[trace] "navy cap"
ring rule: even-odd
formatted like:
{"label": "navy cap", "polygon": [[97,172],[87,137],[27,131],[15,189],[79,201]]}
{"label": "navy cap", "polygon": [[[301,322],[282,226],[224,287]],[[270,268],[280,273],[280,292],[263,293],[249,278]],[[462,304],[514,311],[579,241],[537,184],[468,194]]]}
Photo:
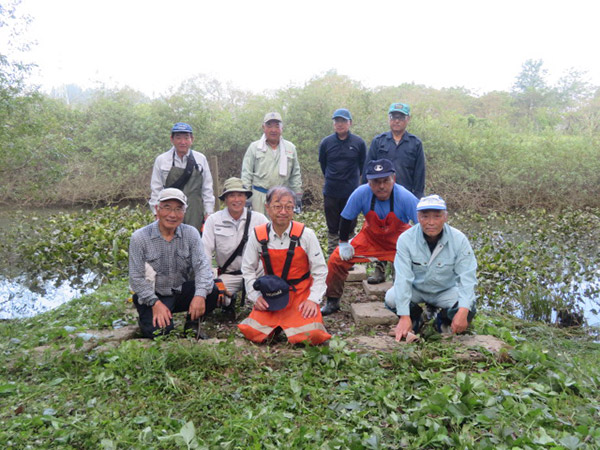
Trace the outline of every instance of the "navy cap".
{"label": "navy cap", "polygon": [[289,285],[285,280],[278,276],[274,275],[266,275],[260,277],[254,282],[253,287],[256,290],[260,291],[263,297],[267,302],[269,306],[267,311],[277,311],[283,309],[288,305],[289,299]]}
{"label": "navy cap", "polygon": [[189,133],[193,134],[192,128],[189,124],[181,122],[177,122],[173,127],[171,131],[171,133]]}
{"label": "navy cap", "polygon": [[341,118],[348,120],[352,120],[352,118],[351,114],[349,110],[344,108],[340,108],[340,109],[335,110],[332,116],[332,119]]}
{"label": "navy cap", "polygon": [[366,170],[366,176],[367,180],[386,177],[392,175],[396,173],[393,163],[387,159],[380,159],[378,160],[371,160],[368,164]]}

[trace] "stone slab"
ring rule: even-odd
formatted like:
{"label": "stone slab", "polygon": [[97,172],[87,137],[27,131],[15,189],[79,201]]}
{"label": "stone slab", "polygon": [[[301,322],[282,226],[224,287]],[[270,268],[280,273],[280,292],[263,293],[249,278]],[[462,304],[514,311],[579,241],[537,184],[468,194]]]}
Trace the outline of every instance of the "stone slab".
{"label": "stone slab", "polygon": [[387,281],[383,283],[375,284],[370,284],[365,280],[362,282],[364,290],[367,295],[376,297],[383,300],[388,289],[392,288],[393,282],[391,281]]}
{"label": "stone slab", "polygon": [[380,302],[356,303],[351,304],[351,313],[357,325],[392,325],[398,322],[397,316],[386,308],[381,300]]}
{"label": "stone slab", "polygon": [[366,266],[365,264],[355,264],[352,271],[350,271],[348,276],[346,280],[346,282],[359,282],[367,279],[367,275]]}

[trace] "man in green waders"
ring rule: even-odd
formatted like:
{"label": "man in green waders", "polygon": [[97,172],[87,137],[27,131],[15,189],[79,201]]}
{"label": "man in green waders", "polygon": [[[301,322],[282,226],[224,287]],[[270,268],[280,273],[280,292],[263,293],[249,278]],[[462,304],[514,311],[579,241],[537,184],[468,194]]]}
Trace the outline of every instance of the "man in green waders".
{"label": "man in green waders", "polygon": [[183,223],[196,227],[200,232],[205,218],[214,211],[215,200],[213,192],[213,181],[206,157],[202,154],[191,149],[194,140],[192,128],[189,124],[179,122],[174,125],[171,131],[171,137],[172,149],[158,156],[155,161],[151,179],[151,197],[148,204],[154,214],[160,192],[165,188],[176,188],[182,190],[187,197],[187,208]]}

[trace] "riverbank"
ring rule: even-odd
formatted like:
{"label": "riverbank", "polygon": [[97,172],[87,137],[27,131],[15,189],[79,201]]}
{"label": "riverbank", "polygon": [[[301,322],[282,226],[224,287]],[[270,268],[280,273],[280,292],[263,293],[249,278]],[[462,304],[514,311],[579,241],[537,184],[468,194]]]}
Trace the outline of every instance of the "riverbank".
{"label": "riverbank", "polygon": [[0,430],[0,445],[4,448],[158,448],[395,448],[598,448],[600,444],[599,410],[600,345],[580,330],[565,330],[495,314],[480,313],[473,324],[475,333],[497,336],[512,347],[501,356],[483,351],[478,359],[464,359],[454,344],[431,334],[416,345],[400,345],[386,352],[352,347],[352,336],[366,335],[376,339],[388,330],[356,327],[341,317],[326,317],[326,325],[335,336],[328,345],[316,348],[293,348],[283,343],[268,346],[237,345],[235,326],[217,315],[210,320],[210,331],[223,339],[219,344],[203,345],[180,335],[153,342],[129,340],[103,350],[87,350],[85,330],[106,330],[136,322],[136,315],[127,300],[126,281],[104,284],[97,292],[30,319],[0,321],[0,353],[3,359],[0,369],[0,401],[3,426]]}

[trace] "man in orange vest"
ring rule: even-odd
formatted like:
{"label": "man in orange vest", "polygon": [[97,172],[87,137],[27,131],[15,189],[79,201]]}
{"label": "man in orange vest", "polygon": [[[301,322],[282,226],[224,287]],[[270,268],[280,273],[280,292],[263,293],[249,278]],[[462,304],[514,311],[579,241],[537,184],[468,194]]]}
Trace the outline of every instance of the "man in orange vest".
{"label": "man in orange vest", "polygon": [[243,257],[242,266],[242,273],[245,280],[248,299],[254,303],[254,307],[249,316],[238,325],[245,337],[254,342],[260,343],[275,335],[281,329],[285,334],[289,342],[294,344],[307,341],[315,345],[327,341],[331,336],[324,327],[319,305],[326,288],[325,283],[327,269],[320,245],[314,232],[300,223],[292,221],[295,205],[295,193],[287,187],[280,186],[269,189],[266,198],[266,211],[271,219],[270,223],[257,226],[249,238]]}

